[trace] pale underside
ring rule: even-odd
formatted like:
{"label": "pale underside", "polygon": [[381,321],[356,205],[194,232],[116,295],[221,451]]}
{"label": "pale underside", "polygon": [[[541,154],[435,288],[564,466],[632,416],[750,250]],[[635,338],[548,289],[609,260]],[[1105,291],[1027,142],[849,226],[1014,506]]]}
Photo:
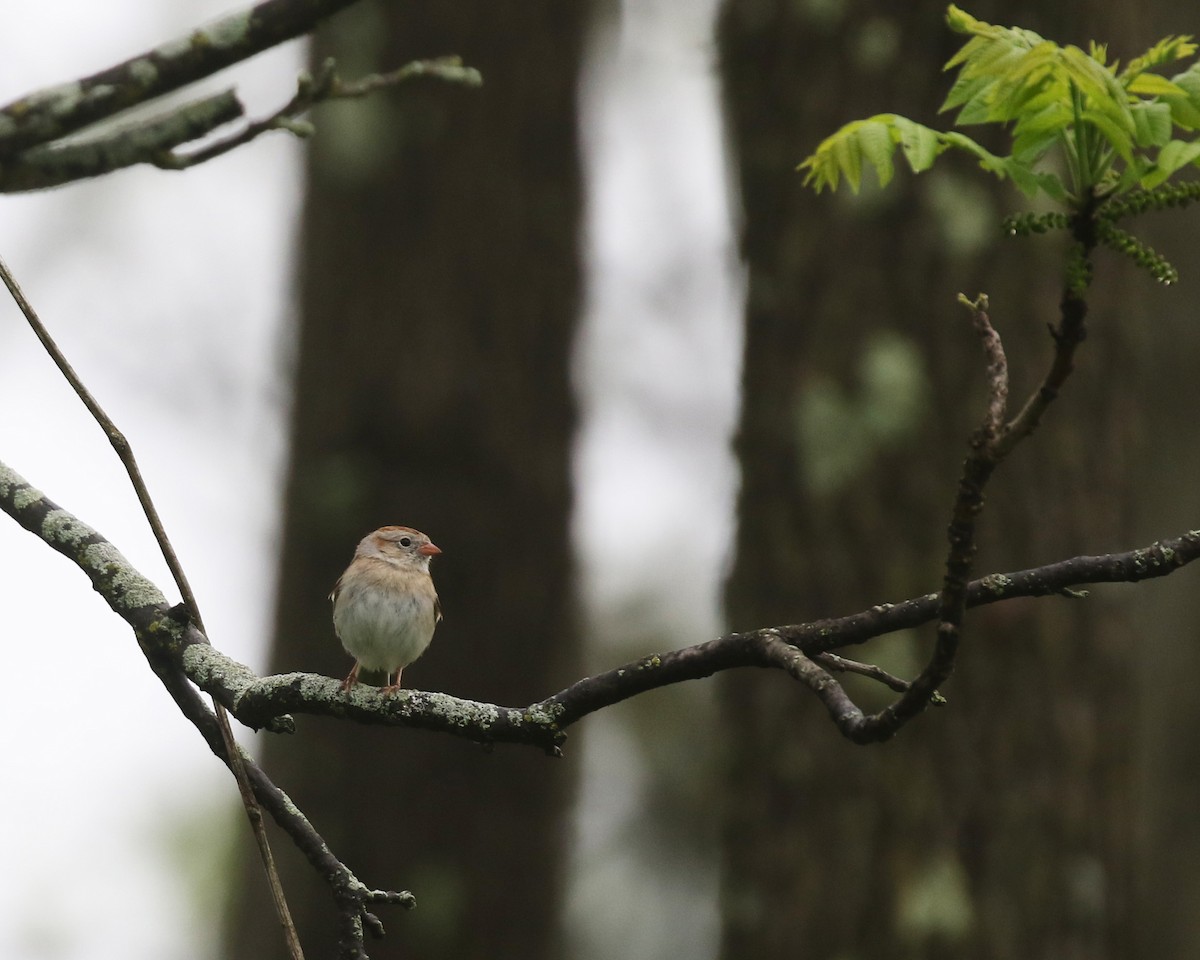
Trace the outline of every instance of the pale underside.
{"label": "pale underside", "polygon": [[335,594],[333,617],[335,630],[345,649],[365,669],[383,671],[390,675],[416,660],[427,648],[432,638],[436,624],[435,602],[432,597],[414,595],[410,592],[383,589],[376,583],[366,588],[340,585]]}

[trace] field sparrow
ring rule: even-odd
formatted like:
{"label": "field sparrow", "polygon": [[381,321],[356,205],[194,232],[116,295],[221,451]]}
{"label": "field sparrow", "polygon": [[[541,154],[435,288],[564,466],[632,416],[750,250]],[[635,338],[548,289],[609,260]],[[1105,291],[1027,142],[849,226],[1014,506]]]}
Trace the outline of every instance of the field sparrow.
{"label": "field sparrow", "polygon": [[402,669],[424,653],[441,618],[440,603],[428,568],[432,557],[442,552],[425,534],[405,526],[383,526],[362,539],[349,566],[337,582],[331,594],[334,629],[344,648],[357,661],[341,687],[346,691],[358,683],[360,668],[386,672],[384,692],[393,692],[400,688]]}

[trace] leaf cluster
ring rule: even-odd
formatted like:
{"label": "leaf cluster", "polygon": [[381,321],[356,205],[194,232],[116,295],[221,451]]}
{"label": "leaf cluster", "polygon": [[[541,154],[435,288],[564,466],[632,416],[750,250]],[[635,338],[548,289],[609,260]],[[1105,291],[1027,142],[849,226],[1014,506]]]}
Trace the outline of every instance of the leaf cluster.
{"label": "leaf cluster", "polygon": [[1167,183],[1178,172],[1200,164],[1200,61],[1169,77],[1160,72],[1198,52],[1191,36],[1168,36],[1125,65],[1109,60],[1107,47],[1093,42],[1087,51],[1073,45],[1061,45],[1025,28],[996,26],[979,20],[952,4],[945,19],[952,30],[970,37],[943,68],[958,74],[939,112],[956,111],[954,127],[999,124],[1011,137],[1008,154],[996,155],[958,130],[940,131],[895,114],[880,114],[843,125],[798,166],[814,190],[836,189],[843,178],[855,193],[861,188],[864,167],[872,170],[881,187],[892,181],[897,146],[913,173],[929,169],[941,153],[953,149],[972,154],[983,169],[1012,182],[1030,198],[1043,194],[1066,212],[1013,217],[1005,221],[1005,232],[1015,235],[1075,228],[1082,218],[1097,220],[1094,239],[1130,257],[1162,283],[1178,278],[1173,267],[1141,241],[1114,225],[1118,217],[1200,200],[1195,182]]}
{"label": "leaf cluster", "polygon": [[799,166],[815,190],[836,189],[843,178],[856,193],[861,187],[863,167],[872,169],[882,187],[892,179],[897,146],[914,173],[928,169],[940,154],[951,148],[972,154],[986,171],[1011,180],[1030,197],[1043,193],[1059,203],[1078,210],[1090,198],[1115,196],[1137,188],[1154,189],[1185,167],[1200,165],[1200,61],[1168,78],[1157,71],[1193,55],[1198,48],[1190,36],[1167,36],[1122,69],[1102,45],[1092,43],[1088,50],[1047,40],[1031,30],[987,24],[951,4],[945,17],[951,29],[970,37],[944,67],[958,74],[940,112],[956,110],[955,127],[997,123],[1009,131],[1012,147],[1007,155],[995,155],[961,132],[936,130],[895,114],[882,114],[847,124],[825,140]]}

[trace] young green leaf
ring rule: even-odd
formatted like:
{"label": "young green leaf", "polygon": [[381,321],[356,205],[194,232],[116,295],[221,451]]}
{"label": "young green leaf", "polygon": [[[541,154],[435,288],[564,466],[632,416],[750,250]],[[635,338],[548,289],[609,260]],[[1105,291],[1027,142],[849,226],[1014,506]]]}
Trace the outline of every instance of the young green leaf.
{"label": "young green leaf", "polygon": [[1188,57],[1196,52],[1198,46],[1192,42],[1192,36],[1168,36],[1159,41],[1144,54],[1131,61],[1120,76],[1121,81],[1127,85],[1140,75],[1159,66]]}
{"label": "young green leaf", "polygon": [[1170,140],[1158,153],[1154,167],[1139,180],[1139,185],[1145,189],[1151,189],[1163,183],[1174,173],[1190,164],[1200,164],[1200,141],[1192,141]]}
{"label": "young green leaf", "polygon": [[1135,141],[1138,146],[1165,146],[1171,139],[1173,128],[1170,106],[1166,103],[1141,101],[1132,105],[1131,111],[1135,124]]}
{"label": "young green leaf", "polygon": [[[1198,141],[1181,138],[1179,132],[1200,130],[1200,63],[1168,79],[1153,71],[1198,51],[1190,36],[1167,36],[1121,70],[1105,45],[1093,42],[1085,49],[1048,40],[1030,30],[985,23],[952,4],[945,15],[948,26],[968,39],[944,66],[958,74],[940,110],[957,110],[954,126],[993,123],[1006,127],[1012,139],[1008,156],[995,156],[971,139],[954,131],[943,133],[889,113],[845,125],[800,165],[814,189],[835,188],[843,177],[855,192],[860,188],[863,167],[871,167],[882,186],[892,180],[895,148],[899,144],[912,171],[927,170],[942,152],[951,147],[973,153],[985,169],[1002,178],[1009,177],[1028,196],[1043,194],[1071,208],[1091,197],[1112,198],[1139,185],[1158,185],[1187,165],[1200,165]],[[1065,170],[1069,185],[1054,170]]]}

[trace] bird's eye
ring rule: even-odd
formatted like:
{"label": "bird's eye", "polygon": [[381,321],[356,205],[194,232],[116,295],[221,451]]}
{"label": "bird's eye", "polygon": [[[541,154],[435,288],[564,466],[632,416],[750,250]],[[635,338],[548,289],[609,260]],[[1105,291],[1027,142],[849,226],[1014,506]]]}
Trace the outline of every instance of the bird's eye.
{"label": "bird's eye", "polygon": [[408,547],[412,545],[412,539],[406,536],[399,539],[399,544],[404,547]]}

